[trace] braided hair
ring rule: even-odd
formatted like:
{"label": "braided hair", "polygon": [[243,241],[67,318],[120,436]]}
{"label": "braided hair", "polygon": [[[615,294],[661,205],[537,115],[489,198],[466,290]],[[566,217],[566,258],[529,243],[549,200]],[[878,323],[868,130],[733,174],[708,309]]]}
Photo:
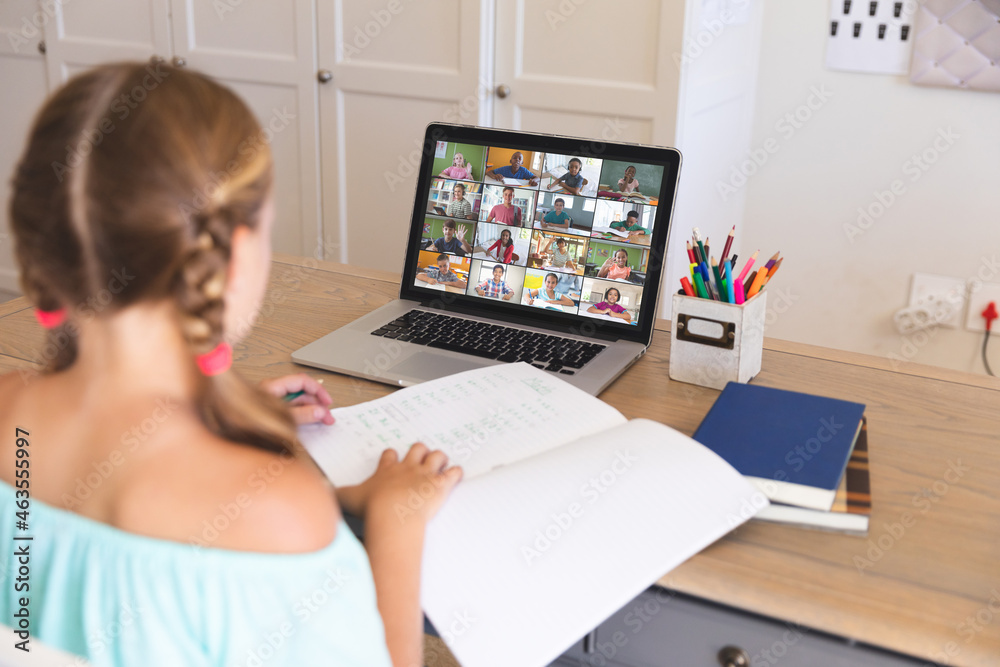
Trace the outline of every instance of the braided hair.
{"label": "braided hair", "polygon": [[257,228],[273,181],[271,157],[265,135],[253,115],[232,91],[198,73],[162,65],[124,63],[101,66],[73,78],[49,98],[35,119],[26,148],[14,173],[10,212],[22,287],[26,296],[41,310],[67,309],[68,315],[60,326],[49,331],[44,351],[46,373],[69,368],[76,359],[80,325],[94,318],[108,317],[138,303],[173,303],[179,329],[189,349],[193,377],[198,378],[194,403],[203,424],[220,437],[275,452],[290,453],[296,442],[294,422],[282,401],[248,384],[232,370],[208,378],[196,370],[195,358],[215,348],[226,336],[224,295],[236,227]]}

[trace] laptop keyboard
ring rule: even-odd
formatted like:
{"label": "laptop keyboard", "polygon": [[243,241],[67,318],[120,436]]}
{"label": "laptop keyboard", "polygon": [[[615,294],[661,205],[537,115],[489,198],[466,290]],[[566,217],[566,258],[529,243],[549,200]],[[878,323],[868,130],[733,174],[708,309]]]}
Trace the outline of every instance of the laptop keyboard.
{"label": "laptop keyboard", "polygon": [[419,310],[411,311],[371,332],[374,335],[505,362],[526,362],[544,370],[572,375],[588,363],[607,346],[583,341]]}

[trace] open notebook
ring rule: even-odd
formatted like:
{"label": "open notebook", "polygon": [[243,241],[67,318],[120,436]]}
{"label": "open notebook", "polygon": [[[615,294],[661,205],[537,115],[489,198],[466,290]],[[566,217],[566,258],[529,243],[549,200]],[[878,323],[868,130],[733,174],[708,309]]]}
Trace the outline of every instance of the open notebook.
{"label": "open notebook", "polygon": [[403,454],[415,440],[446,452],[453,463],[463,466],[465,477],[427,529],[422,580],[422,605],[463,667],[548,664],[576,641],[673,568],[749,518],[754,487],[717,455],[688,437],[660,423],[639,419],[630,421],[606,403],[526,363],[485,367],[403,389],[375,401],[332,411],[338,422],[332,426],[312,425],[299,430],[304,445],[335,485],[360,483],[375,470],[379,454],[388,446]]}

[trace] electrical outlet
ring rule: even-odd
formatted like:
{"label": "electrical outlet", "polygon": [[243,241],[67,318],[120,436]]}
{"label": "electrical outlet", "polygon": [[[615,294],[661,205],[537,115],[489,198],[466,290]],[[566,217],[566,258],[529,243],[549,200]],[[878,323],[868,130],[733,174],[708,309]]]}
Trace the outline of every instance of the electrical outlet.
{"label": "electrical outlet", "polygon": [[[966,329],[973,331],[985,331],[985,320],[981,315],[991,301],[996,303],[997,309],[1000,310],[1000,283],[984,282],[976,280],[969,280],[969,286],[968,311],[966,321]],[[999,321],[994,321],[993,330],[1000,331]]]}
{"label": "electrical outlet", "polygon": [[943,301],[952,307],[951,314],[938,322],[941,327],[958,328],[962,326],[962,315],[966,297],[966,283],[964,279],[923,273],[915,273],[912,280],[909,301],[909,306],[928,306],[932,312],[937,312],[938,302]]}

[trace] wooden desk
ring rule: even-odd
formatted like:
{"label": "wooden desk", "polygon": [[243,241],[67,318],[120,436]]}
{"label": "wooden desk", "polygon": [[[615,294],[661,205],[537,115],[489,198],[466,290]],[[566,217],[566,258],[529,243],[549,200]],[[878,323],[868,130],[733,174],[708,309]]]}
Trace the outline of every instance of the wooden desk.
{"label": "wooden desk", "polygon": [[[660,584],[692,595],[930,660],[967,667],[997,665],[1000,654],[1000,380],[911,364],[894,365],[887,359],[768,339],[757,383],[863,402],[868,406],[873,510],[869,537],[860,538],[755,522],[745,525],[663,577]],[[289,361],[290,352],[396,297],[398,275],[277,255],[260,320],[250,337],[236,348],[236,366],[251,380],[305,370]],[[719,392],[668,380],[669,324],[661,321],[648,354],[600,396],[631,418],[648,416],[692,434]],[[24,298],[0,304],[0,372],[38,366],[43,336]],[[352,404],[385,395],[391,387],[305,368],[311,375],[327,377],[325,385],[339,405]]]}

